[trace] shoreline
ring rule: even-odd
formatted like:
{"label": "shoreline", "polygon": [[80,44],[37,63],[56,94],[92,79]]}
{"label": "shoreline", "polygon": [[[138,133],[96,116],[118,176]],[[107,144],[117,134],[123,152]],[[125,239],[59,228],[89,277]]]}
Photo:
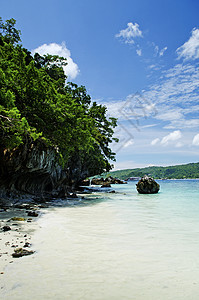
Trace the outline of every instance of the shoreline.
{"label": "shoreline", "polygon": [[[32,199],[22,199],[15,204],[9,204],[6,206],[2,203],[0,206],[0,279],[2,275],[3,277],[5,271],[9,264],[14,263],[14,262],[27,254],[22,255],[18,257],[11,256],[20,248],[27,253],[34,254],[35,252],[34,246],[31,242],[33,234],[37,230],[39,226],[38,221],[45,212],[45,208],[54,207],[54,204],[59,207],[59,201],[64,202],[68,205],[73,202],[78,202],[84,199],[84,194],[82,191],[81,194],[73,194],[74,196],[67,198],[52,199],[45,202],[37,202]],[[1,284],[0,289],[2,289]]]}
{"label": "shoreline", "polygon": [[[36,250],[35,254],[19,259],[4,255],[3,260],[7,258],[4,275],[0,274],[2,299],[8,300],[12,299],[20,300],[24,294],[26,298],[40,300],[47,299],[51,300],[67,298],[72,300],[81,299],[129,299],[133,297],[140,300],[157,298],[170,299],[186,299],[198,297],[197,240],[198,225],[197,210],[197,184],[194,195],[190,199],[186,199],[180,182],[177,188],[173,182],[172,189],[168,189],[168,193],[160,193],[158,197],[141,195],[137,194],[133,185],[117,186],[115,195],[106,193],[107,190],[101,189],[102,194],[97,192],[82,201],[78,193],[80,206],[74,198],[69,201],[57,200],[48,203],[48,208],[39,210],[39,215],[30,222],[18,222],[18,231],[9,233],[16,235],[14,241],[24,242],[26,233],[30,238],[31,250]],[[2,222],[9,220],[6,214],[27,217],[27,209],[21,209],[15,208],[1,214],[6,216]],[[6,233],[7,238],[4,242],[13,240],[11,236]],[[193,223],[186,219],[193,215]],[[15,249],[4,244],[4,248]],[[194,185],[187,182],[187,186],[193,187]],[[171,196],[175,192],[175,200]],[[184,221],[179,223],[179,218]],[[5,235],[0,233],[0,238]],[[99,198],[97,201],[89,201]],[[12,226],[12,222],[7,222]]]}
{"label": "shoreline", "polygon": [[11,263],[14,263],[15,260],[21,258],[11,256],[19,249],[23,249],[25,254],[21,256],[27,255],[27,253],[34,253],[34,250],[31,243],[32,236],[34,232],[38,227],[37,219],[42,215],[39,207],[35,205],[33,206],[29,204],[22,204],[18,207],[10,207],[5,209],[0,209],[0,276],[3,276],[7,266]]}

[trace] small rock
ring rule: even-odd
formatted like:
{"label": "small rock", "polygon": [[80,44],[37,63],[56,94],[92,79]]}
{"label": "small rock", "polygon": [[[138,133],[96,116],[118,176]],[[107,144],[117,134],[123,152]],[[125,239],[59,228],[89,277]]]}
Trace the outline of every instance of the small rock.
{"label": "small rock", "polygon": [[80,182],[80,186],[89,186],[90,184],[90,179],[86,179]]}
{"label": "small rock", "polygon": [[25,218],[21,217],[14,217],[10,220],[15,221],[25,221]]}
{"label": "small rock", "polygon": [[104,182],[101,187],[101,188],[110,187],[111,187],[111,184],[108,182]]}
{"label": "small rock", "polygon": [[72,195],[71,193],[69,197],[72,198],[76,198],[77,200],[78,196],[74,193],[72,193]]}
{"label": "small rock", "polygon": [[29,211],[28,214],[28,216],[34,217],[38,217],[38,213],[34,211]]}
{"label": "small rock", "polygon": [[22,248],[17,248],[16,250],[15,248],[13,255],[12,253],[12,257],[17,258],[24,256],[30,255],[34,253],[34,251],[27,250]]}
{"label": "small rock", "polygon": [[11,227],[7,225],[3,226],[2,230],[3,228],[3,231],[10,231],[11,229]]}

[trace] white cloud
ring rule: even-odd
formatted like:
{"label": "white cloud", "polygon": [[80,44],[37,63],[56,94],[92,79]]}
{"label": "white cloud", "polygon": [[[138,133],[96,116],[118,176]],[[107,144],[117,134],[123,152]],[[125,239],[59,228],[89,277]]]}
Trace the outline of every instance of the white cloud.
{"label": "white cloud", "polygon": [[196,134],[193,139],[192,144],[195,146],[199,146],[199,134]]}
{"label": "white cloud", "polygon": [[157,126],[157,124],[149,124],[147,125],[141,126],[142,129],[147,128],[149,128]]}
{"label": "white cloud", "polygon": [[171,141],[175,141],[181,138],[182,136],[182,134],[180,130],[175,130],[177,131],[174,131],[162,138],[161,143],[163,145],[169,145],[167,144]]}
{"label": "white cloud", "polygon": [[137,49],[136,52],[138,56],[141,56],[142,54],[142,50],[141,49]]}
{"label": "white cloud", "polygon": [[183,58],[187,60],[188,59],[198,59],[199,57],[199,29],[194,28],[192,31],[192,32],[191,36],[187,42],[186,42],[180,47],[176,50],[178,57],[178,59]]}
{"label": "white cloud", "polygon": [[157,71],[161,69],[161,65],[157,64],[153,64],[151,65],[150,66],[149,64],[148,69],[153,71]]}
{"label": "white cloud", "polygon": [[159,56],[163,56],[165,51],[167,50],[167,47],[165,47],[159,51]]}
{"label": "white cloud", "polygon": [[72,79],[76,78],[80,71],[79,70],[78,66],[73,60],[71,57],[71,55],[70,50],[68,50],[65,43],[63,42],[62,44],[52,43],[48,44],[44,44],[33,50],[32,49],[32,54],[38,53],[41,55],[49,54],[52,55],[58,55],[67,59],[67,65],[63,67],[65,74],[68,78],[68,79]]}
{"label": "white cloud", "polygon": [[155,144],[159,143],[160,139],[158,138],[157,138],[153,140],[152,139],[151,144],[152,146],[157,145]]}
{"label": "white cloud", "polygon": [[[183,117],[182,113],[180,112],[178,108],[174,109],[170,109],[170,107],[169,110],[165,112],[161,113],[159,113],[156,117],[156,119],[159,119],[165,121],[171,121],[175,120],[180,119]],[[162,107],[162,110],[164,111],[169,108],[167,107],[168,108],[166,108]]]}
{"label": "white cloud", "polygon": [[124,39],[125,43],[128,43],[133,44],[134,42],[134,38],[138,37],[142,37],[142,32],[139,28],[139,25],[137,23],[133,24],[134,23],[130,22],[127,24],[127,28],[122,30],[117,34],[114,36],[117,38],[123,38],[123,41]]}
{"label": "white cloud", "polygon": [[114,167],[113,171],[117,170],[128,169],[139,168],[146,167],[146,163],[136,163],[138,162],[128,160],[126,161],[124,157],[121,162],[119,161],[114,162]]}
{"label": "white cloud", "polygon": [[161,49],[160,49],[158,45],[156,45],[153,41],[152,43],[148,43],[151,44],[154,48],[154,55],[155,57],[160,56],[160,57],[164,55],[164,52],[169,48],[165,47]]}
{"label": "white cloud", "polygon": [[180,148],[184,146],[185,145],[181,142],[176,142],[178,143],[174,146],[177,148]]}
{"label": "white cloud", "polygon": [[155,52],[155,56],[157,56],[159,52],[159,48],[156,44],[154,50]]}
{"label": "white cloud", "polygon": [[177,64],[172,68],[162,72],[162,75],[158,83],[154,85],[152,85],[148,91],[143,92],[144,97],[156,105],[157,112],[155,116],[156,119],[161,120],[168,123],[163,127],[168,129],[183,128],[195,128],[199,126],[198,110],[199,110],[198,104],[199,98],[199,65],[195,63],[194,65],[190,64]]}
{"label": "white cloud", "polygon": [[180,128],[188,129],[188,128],[192,129],[190,128],[195,128],[199,127],[199,119],[193,119],[187,120],[183,118],[182,119],[176,120],[172,120],[172,122],[168,125],[164,126],[165,129],[173,129],[177,127]]}
{"label": "white cloud", "polygon": [[126,142],[123,146],[125,148],[126,148],[134,144],[134,140],[132,139],[130,139],[130,140]]}

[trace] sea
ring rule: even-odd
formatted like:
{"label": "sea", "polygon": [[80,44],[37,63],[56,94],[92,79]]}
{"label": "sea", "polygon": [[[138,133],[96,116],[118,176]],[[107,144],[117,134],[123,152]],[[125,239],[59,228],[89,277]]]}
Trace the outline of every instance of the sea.
{"label": "sea", "polygon": [[[42,210],[42,214],[38,219],[38,226],[32,237],[32,248],[37,251],[33,255],[17,259],[6,267],[1,299],[6,300],[30,299],[39,300],[154,300],[199,300],[199,180],[159,180],[160,190],[158,194],[148,195],[138,194],[136,190],[136,182],[132,181],[123,185],[112,185],[111,189],[106,188],[92,187],[93,193],[84,194],[82,200],[59,200],[53,201],[50,207]],[[110,193],[113,189],[116,193]]]}

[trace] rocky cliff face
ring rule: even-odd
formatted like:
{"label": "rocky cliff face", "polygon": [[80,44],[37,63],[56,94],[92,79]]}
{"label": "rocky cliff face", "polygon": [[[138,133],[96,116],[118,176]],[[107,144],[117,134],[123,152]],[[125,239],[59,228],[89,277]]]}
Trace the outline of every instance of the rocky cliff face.
{"label": "rocky cliff face", "polygon": [[18,149],[11,151],[4,149],[0,149],[0,195],[1,199],[16,197],[18,194],[19,198],[23,194],[28,194],[43,198],[48,197],[59,197],[67,195],[67,192],[71,190],[78,182],[88,176],[88,175],[85,169],[84,172],[78,158],[73,162],[71,167],[64,169],[60,166],[56,157],[56,151],[52,148],[48,148],[43,142],[36,142],[32,143],[28,142]]}

